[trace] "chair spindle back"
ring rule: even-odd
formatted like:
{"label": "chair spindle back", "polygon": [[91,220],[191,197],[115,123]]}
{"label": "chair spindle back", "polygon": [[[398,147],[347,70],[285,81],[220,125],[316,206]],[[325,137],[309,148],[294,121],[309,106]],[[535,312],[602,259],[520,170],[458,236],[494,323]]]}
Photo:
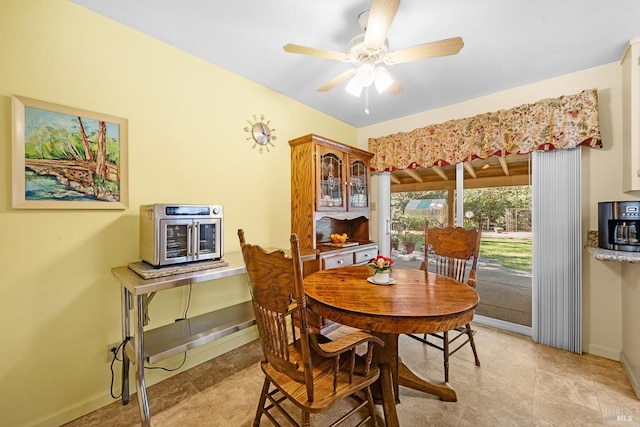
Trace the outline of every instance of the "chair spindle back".
{"label": "chair spindle back", "polygon": [[[428,220],[425,225],[425,261],[423,268],[428,268],[430,258],[433,262],[435,274],[445,275],[475,288],[476,282],[476,269],[481,237],[482,223],[480,223],[477,229],[466,229],[462,227],[429,228]],[[469,273],[467,278],[467,270]]]}
{"label": "chair spindle back", "polygon": [[[265,358],[274,368],[301,383],[306,383],[309,401],[313,401],[313,394],[309,337],[306,322],[306,302],[302,282],[302,266],[300,256],[298,238],[294,233],[291,237],[291,257],[281,250],[267,252],[259,246],[245,243],[243,230],[237,230],[247,271],[257,325]],[[292,360],[290,353],[290,347],[295,336],[290,328],[293,327],[292,316],[295,312],[299,320],[300,336],[294,343],[302,356],[302,360]]]}

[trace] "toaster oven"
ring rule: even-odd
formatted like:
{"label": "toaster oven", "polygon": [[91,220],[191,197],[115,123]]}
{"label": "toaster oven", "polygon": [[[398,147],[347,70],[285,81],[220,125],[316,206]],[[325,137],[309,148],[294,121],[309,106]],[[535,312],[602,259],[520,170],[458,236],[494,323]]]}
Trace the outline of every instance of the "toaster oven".
{"label": "toaster oven", "polygon": [[223,209],[221,205],[158,204],[140,205],[140,258],[147,263],[155,267],[159,267],[177,264],[209,260],[220,260],[223,255]]}

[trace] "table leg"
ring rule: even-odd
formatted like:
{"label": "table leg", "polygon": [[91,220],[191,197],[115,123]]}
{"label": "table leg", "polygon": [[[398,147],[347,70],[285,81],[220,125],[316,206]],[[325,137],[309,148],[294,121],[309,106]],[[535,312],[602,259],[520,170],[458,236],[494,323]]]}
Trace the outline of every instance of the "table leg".
{"label": "table leg", "polygon": [[399,424],[396,407],[396,402],[393,393],[393,384],[391,372],[389,365],[384,364],[379,366],[381,370],[380,379],[380,384],[382,391],[382,397],[383,409],[385,417],[385,427],[399,427]]}
{"label": "table leg", "polygon": [[129,385],[129,371],[130,361],[126,349],[126,343],[130,337],[130,317],[131,295],[124,285],[121,288],[121,303],[122,339],[125,343],[122,347],[122,353],[123,357],[121,377],[121,400],[123,405],[128,405],[130,396]]}
{"label": "table leg", "polygon": [[395,427],[399,425],[396,408],[396,403],[399,403],[398,396],[398,384],[397,380],[398,366],[397,362],[398,338],[398,334],[377,333],[379,332],[370,332],[381,339],[384,343],[383,348],[375,348],[374,353],[373,363],[379,366],[381,372],[379,381],[373,387],[374,400],[382,403],[385,416],[385,425],[388,427]]}
{"label": "table leg", "polygon": [[[439,397],[441,400],[453,402],[457,401],[457,397],[455,391],[445,382],[438,382],[422,378],[418,376],[413,372],[403,363],[398,354],[398,334],[393,334],[370,332],[374,335],[383,340],[385,344],[383,348],[378,351],[374,351],[374,363],[378,363],[381,367],[387,365],[389,368],[392,380],[392,388],[396,403],[400,403],[399,394],[399,385],[428,393]],[[381,386],[382,392],[376,386],[374,389],[374,397],[384,402],[387,397],[385,394],[385,388]]]}
{"label": "table leg", "polygon": [[400,360],[398,366],[398,383],[400,385],[438,396],[441,400],[451,402],[457,401],[457,397],[455,391],[445,382],[436,382],[424,379],[418,376],[414,373]]}
{"label": "table leg", "polygon": [[144,299],[142,294],[135,298],[135,309],[136,331],[134,338],[135,361],[136,367],[136,391],[142,427],[150,427],[150,416],[146,388],[144,372],[144,366],[145,362],[144,353]]}

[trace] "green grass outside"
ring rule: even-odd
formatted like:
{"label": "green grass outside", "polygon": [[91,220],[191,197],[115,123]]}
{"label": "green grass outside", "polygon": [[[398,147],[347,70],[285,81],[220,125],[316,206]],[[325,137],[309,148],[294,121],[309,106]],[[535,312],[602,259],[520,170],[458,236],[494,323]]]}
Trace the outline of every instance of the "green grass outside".
{"label": "green grass outside", "polygon": [[480,253],[480,257],[498,260],[500,265],[504,267],[524,271],[531,271],[532,267],[532,258],[531,239],[526,239],[484,238],[481,238]]}

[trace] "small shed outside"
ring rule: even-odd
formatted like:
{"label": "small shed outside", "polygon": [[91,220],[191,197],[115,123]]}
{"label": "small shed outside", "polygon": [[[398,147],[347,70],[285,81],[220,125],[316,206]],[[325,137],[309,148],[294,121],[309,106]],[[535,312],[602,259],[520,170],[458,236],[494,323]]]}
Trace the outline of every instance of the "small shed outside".
{"label": "small shed outside", "polygon": [[447,223],[448,211],[448,204],[446,199],[412,199],[407,204],[404,210],[405,215],[412,217],[427,218],[431,224],[435,223],[439,225],[443,225]]}

